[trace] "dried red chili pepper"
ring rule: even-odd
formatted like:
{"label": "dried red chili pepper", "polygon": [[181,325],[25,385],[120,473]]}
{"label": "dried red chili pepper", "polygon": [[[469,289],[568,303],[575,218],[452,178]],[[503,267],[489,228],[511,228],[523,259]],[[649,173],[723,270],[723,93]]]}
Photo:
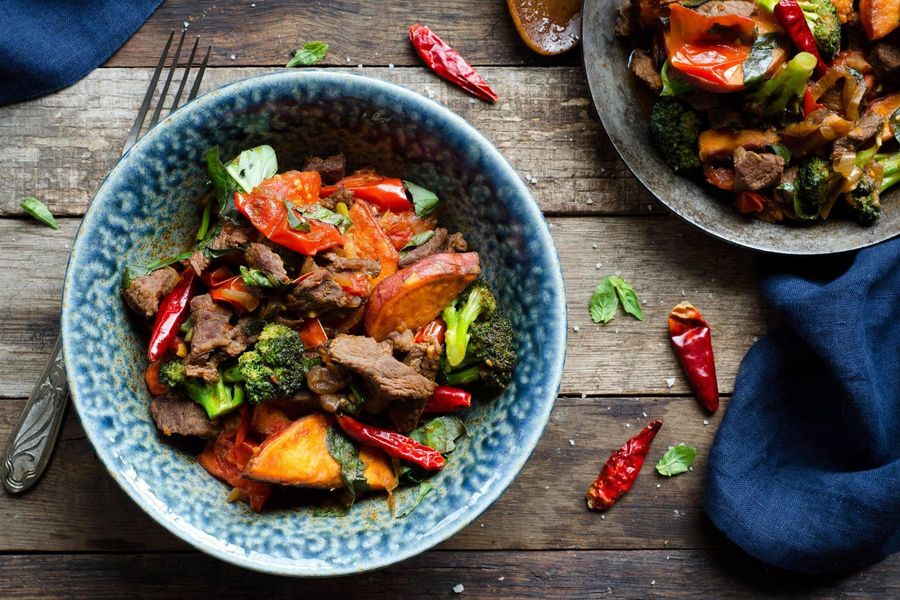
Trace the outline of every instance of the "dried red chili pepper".
{"label": "dried red chili pepper", "polygon": [[715,412],[719,404],[719,397],[714,359],[709,326],[695,307],[687,302],[682,302],[671,310],[668,320],[670,336],[691,387],[701,404],[711,412]]}
{"label": "dried red chili pepper", "polygon": [[427,470],[439,470],[443,468],[446,462],[443,456],[438,451],[399,433],[364,424],[346,415],[337,415],[337,421],[342,430],[352,439],[361,444],[380,448],[391,457],[398,458],[417,465]]}
{"label": "dried red chili pepper", "polygon": [[800,50],[811,54],[817,59],[816,71],[819,76],[824,75],[828,68],[820,54],[814,38],[801,7],[796,0],[780,0],[773,6],[773,14],[781,25],[785,29],[795,46]]}
{"label": "dried red chili pepper", "polygon": [[638,475],[648,453],[651,444],[662,425],[662,420],[654,420],[638,434],[631,438],[619,449],[614,452],[606,462],[597,478],[588,489],[586,494],[588,507],[594,510],[605,510],[609,508],[623,495],[631,488]]}
{"label": "dried red chili pepper", "polygon": [[187,316],[190,300],[193,295],[196,277],[195,272],[190,268],[186,268],[175,287],[162,301],[156,316],[148,350],[148,360],[154,361],[162,357],[171,346],[176,338],[179,328]]}
{"label": "dried red chili pepper", "polygon": [[438,386],[435,390],[433,395],[428,401],[423,411],[425,413],[446,413],[466,409],[471,407],[471,401],[472,397],[471,393],[461,389],[448,386]]}
{"label": "dried red chili pepper", "polygon": [[417,52],[427,66],[440,76],[457,85],[477,97],[490,102],[498,101],[498,96],[472,66],[456,51],[426,26],[419,24],[414,24],[409,27],[409,35],[410,41]]}

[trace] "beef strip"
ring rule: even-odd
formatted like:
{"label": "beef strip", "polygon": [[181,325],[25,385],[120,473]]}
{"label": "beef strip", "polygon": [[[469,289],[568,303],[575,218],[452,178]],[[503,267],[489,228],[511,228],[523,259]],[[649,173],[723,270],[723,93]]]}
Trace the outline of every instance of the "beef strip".
{"label": "beef strip", "polygon": [[208,293],[192,298],[190,305],[193,330],[189,357],[190,362],[215,350],[229,346],[232,341],[230,334],[232,328],[229,323],[232,313],[229,309],[214,302]]}
{"label": "beef strip", "polygon": [[387,341],[391,343],[394,353],[405,354],[411,351],[415,345],[415,333],[407,328],[401,332],[393,331],[389,333]]}
{"label": "beef strip", "polygon": [[377,260],[371,259],[341,257],[334,253],[329,253],[320,256],[325,268],[334,272],[342,272],[346,273],[353,272],[361,272],[370,277],[377,277],[381,272],[381,265]]}
{"label": "beef strip", "polygon": [[329,342],[325,352],[330,360],[356,373],[365,383],[371,395],[367,400],[367,410],[377,412],[396,402],[428,400],[433,393],[436,386],[435,382],[420,374],[412,367],[393,358],[391,345],[387,343],[378,343],[374,339],[362,336],[354,336],[341,334]]}
{"label": "beef strip", "polygon": [[900,34],[895,34],[891,40],[882,40],[874,44],[867,60],[872,66],[879,79],[885,82],[898,81],[900,78]]}
{"label": "beef strip", "polygon": [[185,372],[187,376],[201,379],[208,383],[218,383],[219,379],[219,365],[228,358],[223,354],[218,352],[214,352],[207,355],[203,355],[196,357],[189,357],[185,364]]}
{"label": "beef strip", "polygon": [[784,169],[785,162],[783,158],[774,154],[762,154],[747,150],[739,146],[735,151],[733,156],[735,169],[735,191],[750,190],[758,190],[777,184]]}
{"label": "beef strip", "polygon": [[756,5],[752,2],[741,0],[711,0],[699,6],[694,10],[701,14],[712,17],[727,15],[736,15],[746,17],[752,17],[756,11]]}
{"label": "beef strip", "polygon": [[303,167],[302,171],[316,171],[320,173],[323,181],[328,184],[334,184],[345,176],[346,162],[344,155],[341,153],[323,159],[318,157],[308,157]]}
{"label": "beef strip", "polygon": [[198,276],[202,275],[204,271],[208,268],[210,261],[201,250],[197,250],[189,257],[188,262],[190,266]]}
{"label": "beef strip", "polygon": [[183,398],[168,396],[162,396],[153,398],[150,407],[150,411],[157,428],[166,436],[170,436],[174,434],[185,436],[198,436],[202,438],[210,438],[216,435],[220,429],[217,422],[210,420],[202,407],[191,400]]}
{"label": "beef strip", "polygon": [[355,198],[352,191],[347,189],[341,188],[328,196],[319,199],[319,204],[325,208],[335,211],[338,203],[344,203],[349,208],[353,203]]}
{"label": "beef strip", "polygon": [[[440,358],[443,345],[433,336],[425,342],[413,344],[403,362],[413,368],[422,376],[434,381],[440,365]],[[417,426],[429,398],[405,401],[390,407],[389,415],[392,425],[401,432],[407,432],[413,430]]]}
{"label": "beef strip", "polygon": [[285,283],[289,282],[289,278],[285,269],[283,261],[279,255],[266,245],[258,243],[250,243],[245,252],[245,258],[250,266],[276,278],[280,282]]}
{"label": "beef strip", "polygon": [[629,68],[634,75],[648,86],[651,91],[658,94],[663,89],[661,77],[652,59],[647,53],[639,49],[637,49],[632,52],[629,62]]}
{"label": "beef strip", "polygon": [[300,311],[311,317],[320,315],[331,311],[355,308],[362,304],[362,298],[346,294],[341,286],[336,282],[332,273],[325,269],[318,269],[294,285],[285,298],[285,309]]}
{"label": "beef strip", "polygon": [[247,243],[256,237],[253,228],[237,226],[226,221],[215,239],[210,243],[210,247],[214,250],[223,250],[235,248]]}
{"label": "beef strip", "polygon": [[424,258],[433,254],[452,252],[465,252],[468,248],[468,244],[461,233],[448,234],[447,230],[443,228],[436,228],[432,237],[422,245],[402,253],[398,263],[401,268],[408,266]]}
{"label": "beef strip", "polygon": [[179,279],[179,275],[172,267],[164,267],[153,272],[133,280],[123,292],[123,296],[126,302],[135,312],[144,317],[152,317],[159,310],[159,301],[173,290]]}

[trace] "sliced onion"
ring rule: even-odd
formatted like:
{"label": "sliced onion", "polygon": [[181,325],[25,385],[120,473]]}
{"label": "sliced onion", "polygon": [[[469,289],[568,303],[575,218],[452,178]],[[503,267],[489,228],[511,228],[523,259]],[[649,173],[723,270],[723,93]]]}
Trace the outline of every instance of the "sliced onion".
{"label": "sliced onion", "polygon": [[219,290],[221,297],[230,301],[235,302],[241,305],[249,312],[251,312],[257,308],[259,304],[259,299],[255,296],[249,293],[227,288]]}
{"label": "sliced onion", "polygon": [[816,83],[810,86],[810,91],[814,99],[817,100],[840,79],[848,74],[846,68],[842,65],[835,65],[830,68]]}
{"label": "sliced onion", "polygon": [[856,159],[856,152],[846,152],[834,161],[832,166],[834,170],[845,178],[849,178],[851,174],[856,167],[855,163]]}
{"label": "sliced onion", "polygon": [[851,74],[845,78],[845,82],[842,95],[842,99],[844,103],[845,113],[846,117],[850,120],[855,121],[859,119],[859,107],[863,97],[867,91],[867,87],[864,82],[859,82]]}

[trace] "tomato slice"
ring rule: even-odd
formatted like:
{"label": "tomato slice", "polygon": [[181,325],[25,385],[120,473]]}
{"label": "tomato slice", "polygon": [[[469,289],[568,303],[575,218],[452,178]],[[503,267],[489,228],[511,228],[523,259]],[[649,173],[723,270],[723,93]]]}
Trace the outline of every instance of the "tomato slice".
{"label": "tomato slice", "polygon": [[371,170],[361,170],[342,179],[332,186],[327,186],[321,189],[320,195],[325,198],[339,189],[347,189],[352,191],[355,198],[363,200],[376,206],[380,209],[396,212],[410,211],[413,207],[407,196],[405,187],[400,179],[383,177]]}
{"label": "tomato slice", "polygon": [[399,255],[392,242],[375,217],[374,212],[365,201],[357,200],[349,210],[349,214],[352,224],[347,230],[348,246],[356,256],[377,259],[381,265],[381,271],[378,277],[372,280],[373,285],[396,272],[398,268]]}

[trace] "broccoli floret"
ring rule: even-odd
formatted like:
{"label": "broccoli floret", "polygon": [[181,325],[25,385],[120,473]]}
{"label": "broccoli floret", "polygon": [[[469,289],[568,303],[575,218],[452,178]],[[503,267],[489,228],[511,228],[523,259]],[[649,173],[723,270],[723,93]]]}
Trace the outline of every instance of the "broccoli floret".
{"label": "broccoli floret", "polygon": [[889,154],[881,154],[875,156],[875,162],[881,167],[883,174],[879,192],[884,192],[900,181],[900,152],[896,152]]}
{"label": "broccoli floret", "polygon": [[866,170],[854,189],[850,192],[844,195],[845,201],[858,221],[864,225],[869,225],[873,223],[880,217],[881,211],[879,185],[872,173],[871,169]]}
{"label": "broccoli floret", "polygon": [[442,315],[447,327],[445,334],[445,344],[447,361],[452,368],[460,365],[465,357],[471,335],[469,330],[473,323],[489,318],[496,310],[496,300],[488,284],[483,279],[478,279],[468,287],[452,302],[445,308]]}
{"label": "broccoli floret", "polygon": [[203,407],[211,420],[238,408],[244,401],[243,390],[239,387],[233,388],[225,383],[220,375],[218,383],[207,383],[201,380],[193,378],[186,378],[183,383],[183,387],[189,398]]}
{"label": "broccoli floret", "polygon": [[510,383],[516,358],[516,347],[514,331],[508,319],[497,312],[491,318],[486,321],[475,323],[471,329],[471,337],[466,355],[460,369],[444,373],[447,383],[451,385],[465,385],[477,382],[488,393],[499,393]]}
{"label": "broccoli floret", "polygon": [[243,353],[238,360],[240,374],[243,379],[248,400],[255,404],[268,399],[290,396],[304,388],[306,384],[306,373],[317,361],[303,357],[304,346],[297,332],[283,324],[271,323],[265,325],[253,350]]}
{"label": "broccoli floret", "polygon": [[811,157],[801,163],[798,172],[795,186],[794,203],[794,211],[798,218],[811,220],[818,218],[821,207],[827,203],[832,173],[829,163],[822,157]]}
{"label": "broccoli floret", "polygon": [[650,132],[652,141],[666,163],[675,173],[688,173],[698,170],[701,165],[698,148],[698,141],[701,129],[701,122],[698,114],[676,98],[667,96],[660,98],[653,107],[650,118]]}
{"label": "broccoli floret", "polygon": [[176,359],[162,365],[159,370],[158,379],[164,385],[170,388],[176,388],[184,383],[186,376],[186,370],[183,362]]}
{"label": "broccoli floret", "polygon": [[778,74],[764,82],[759,88],[747,95],[751,110],[762,116],[770,116],[783,114],[790,104],[793,109],[805,91],[807,83],[814,71],[817,62],[815,57],[810,53],[802,52],[793,57]]}
{"label": "broccoli floret", "polygon": [[[830,0],[804,0],[798,3],[823,58],[831,58],[837,55],[840,49],[841,37],[841,26],[836,9]],[[757,4],[772,13],[779,0],[757,0]]]}

